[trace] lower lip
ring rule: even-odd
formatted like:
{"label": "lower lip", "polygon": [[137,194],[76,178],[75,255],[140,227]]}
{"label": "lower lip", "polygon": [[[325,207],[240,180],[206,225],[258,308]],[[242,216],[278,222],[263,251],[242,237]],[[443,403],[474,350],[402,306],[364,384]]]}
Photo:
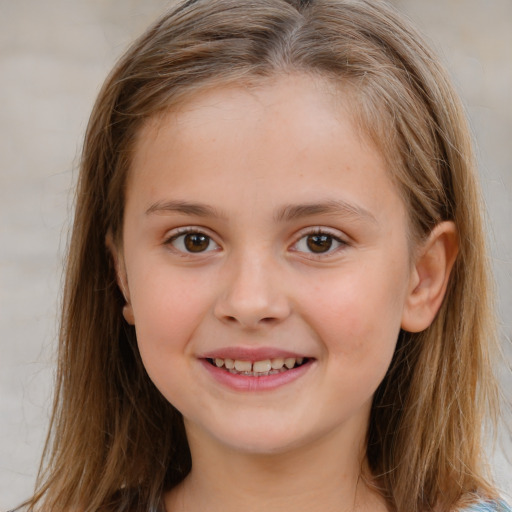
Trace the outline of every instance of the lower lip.
{"label": "lower lip", "polygon": [[202,358],[201,362],[205,368],[214,379],[223,385],[238,391],[254,392],[261,391],[272,390],[292,382],[298,379],[306,373],[312,367],[314,360],[309,360],[304,364],[298,367],[286,371],[271,375],[259,376],[249,376],[230,373],[230,372],[212,365],[207,361]]}

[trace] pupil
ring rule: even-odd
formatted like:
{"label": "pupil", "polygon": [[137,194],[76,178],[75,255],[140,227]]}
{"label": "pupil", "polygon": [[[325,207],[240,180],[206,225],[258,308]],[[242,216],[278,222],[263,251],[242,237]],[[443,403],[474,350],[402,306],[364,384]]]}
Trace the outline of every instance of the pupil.
{"label": "pupil", "polygon": [[307,238],[307,246],[312,252],[319,253],[327,252],[331,248],[332,244],[332,238],[330,235],[320,234],[313,235],[309,235]]}
{"label": "pupil", "polygon": [[209,245],[209,237],[203,234],[197,233],[194,233],[185,235],[184,244],[188,251],[193,252],[201,252],[207,249]]}

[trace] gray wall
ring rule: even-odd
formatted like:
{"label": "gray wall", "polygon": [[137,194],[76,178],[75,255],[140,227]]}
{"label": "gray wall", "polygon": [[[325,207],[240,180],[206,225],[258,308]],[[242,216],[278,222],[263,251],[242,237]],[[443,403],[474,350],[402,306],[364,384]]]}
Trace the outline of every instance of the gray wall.
{"label": "gray wall", "polygon": [[[161,0],[0,0],[0,276],[0,510],[12,506],[30,494],[48,420],[55,345],[56,313],[78,152],[90,109],[98,88],[115,59],[127,45],[167,4]],[[492,244],[499,292],[503,335],[511,339],[512,328],[512,0],[395,0],[396,4],[411,16],[429,36],[452,71],[467,104],[479,145],[482,177],[490,215],[489,236]],[[510,438],[496,450],[496,470],[502,486],[512,494],[512,466],[505,461],[505,452],[511,457]],[[510,375],[501,368],[501,374],[510,400],[512,385]],[[505,344],[505,350],[511,360],[510,344]]]}

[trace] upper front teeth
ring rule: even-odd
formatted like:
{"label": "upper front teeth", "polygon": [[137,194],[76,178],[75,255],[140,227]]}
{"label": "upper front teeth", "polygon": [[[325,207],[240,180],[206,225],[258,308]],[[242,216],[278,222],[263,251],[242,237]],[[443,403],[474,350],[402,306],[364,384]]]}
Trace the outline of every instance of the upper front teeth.
{"label": "upper front teeth", "polygon": [[234,366],[235,370],[242,372],[245,372],[252,371],[252,366],[251,362],[247,361],[234,360]]}
{"label": "upper front teeth", "polygon": [[301,357],[296,358],[291,357],[289,358],[282,358],[268,359],[254,362],[241,360],[215,358],[214,362],[216,366],[220,368],[224,366],[226,369],[231,370],[233,369],[240,372],[247,372],[264,373],[273,370],[280,370],[284,367],[291,370],[296,364],[301,365],[305,359]]}

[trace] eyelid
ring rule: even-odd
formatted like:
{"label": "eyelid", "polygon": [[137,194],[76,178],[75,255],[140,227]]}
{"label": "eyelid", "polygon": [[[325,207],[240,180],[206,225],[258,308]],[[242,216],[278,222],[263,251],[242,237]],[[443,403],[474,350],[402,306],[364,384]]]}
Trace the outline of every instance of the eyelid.
{"label": "eyelid", "polygon": [[[329,228],[320,226],[312,226],[301,230],[296,235],[293,242],[290,247],[290,251],[307,255],[308,258],[327,258],[335,255],[340,251],[350,245],[349,237],[342,232],[333,228]],[[323,252],[315,253],[316,252],[301,251],[294,248],[303,238],[312,235],[326,235],[330,237],[339,244],[339,246],[322,253]]]}
{"label": "eyelid", "polygon": [[[173,251],[183,256],[195,256],[197,257],[212,252],[217,249],[221,248],[220,244],[214,239],[216,238],[209,229],[199,226],[188,226],[184,227],[178,227],[165,234],[163,245],[166,246]],[[212,249],[209,248],[204,251],[199,251],[196,253],[190,251],[182,250],[172,245],[172,243],[181,237],[191,234],[202,234],[209,238],[210,242],[217,246]]]}

